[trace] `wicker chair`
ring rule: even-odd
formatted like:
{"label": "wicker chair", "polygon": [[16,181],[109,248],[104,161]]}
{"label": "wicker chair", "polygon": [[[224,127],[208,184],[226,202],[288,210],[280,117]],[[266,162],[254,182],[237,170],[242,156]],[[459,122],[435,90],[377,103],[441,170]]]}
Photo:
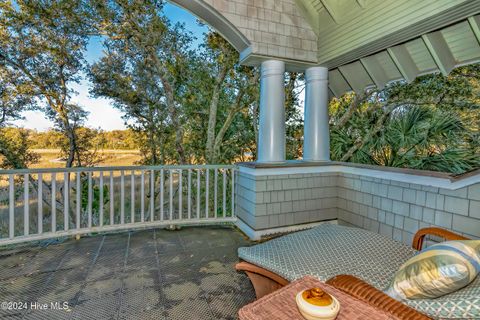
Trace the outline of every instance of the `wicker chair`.
{"label": "wicker chair", "polygon": [[[431,319],[430,318],[411,307],[389,297],[380,290],[388,283],[399,266],[423,247],[424,240],[427,235],[433,235],[448,240],[467,240],[468,238],[440,228],[428,228],[420,229],[414,237],[411,248],[388,238],[362,229],[337,226],[321,226],[316,228],[296,233],[272,240],[277,242],[272,244],[266,243],[251,247],[239,249],[239,257],[244,260],[236,265],[237,270],[246,272],[250,279],[259,298],[284,286],[304,274],[310,274],[371,305],[390,313],[394,318],[401,319]],[[310,264],[317,259],[315,255],[324,251],[329,252],[335,260],[341,258],[333,249],[334,245],[343,246],[344,250],[339,250],[338,254],[347,254],[347,259],[330,264],[326,264],[328,257],[320,257],[318,266]],[[279,258],[272,252],[267,252],[270,244],[274,250],[289,246],[284,252],[307,251],[313,249],[313,256],[298,254],[298,260],[281,253]],[[375,265],[379,265],[379,269],[367,271]],[[290,263],[286,269],[283,264],[286,260]],[[372,250],[380,252],[372,257]],[[346,244],[351,237],[353,244]],[[314,242],[307,245],[301,244],[309,241]],[[351,257],[356,251],[357,259]],[[333,238],[329,243],[324,239]],[[264,265],[263,260],[270,262]],[[380,260],[384,255],[385,261]],[[335,233],[341,234],[335,237]]]}

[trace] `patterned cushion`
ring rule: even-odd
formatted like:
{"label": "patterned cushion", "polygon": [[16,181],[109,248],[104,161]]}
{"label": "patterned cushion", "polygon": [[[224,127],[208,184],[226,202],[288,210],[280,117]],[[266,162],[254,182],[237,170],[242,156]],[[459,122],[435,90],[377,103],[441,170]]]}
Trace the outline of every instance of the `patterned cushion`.
{"label": "patterned cushion", "polygon": [[239,248],[239,257],[244,260],[276,273],[291,281],[298,279],[305,275],[312,275],[324,281],[338,274],[349,274],[354,275],[366,281],[381,290],[386,287],[399,267],[416,253],[412,248],[379,234],[361,229],[329,224],[323,224],[308,230],[290,234],[255,246]]}
{"label": "patterned cushion", "polygon": [[464,287],[473,281],[480,270],[480,240],[467,240],[465,241],[450,241],[439,243],[424,249],[418,254],[407,261],[396,273],[389,288],[385,292],[393,298],[400,300],[413,299],[433,299],[451,293]]}
{"label": "patterned cushion", "polygon": [[[298,279],[305,275],[312,275],[324,281],[338,274],[349,274],[354,275],[364,280],[381,290],[388,286],[395,273],[404,262],[414,256],[417,252],[409,247],[384,236],[361,229],[327,224],[323,224],[318,227],[284,236],[255,246],[239,248],[238,252],[241,259],[262,267],[275,273],[291,281]],[[453,293],[434,299],[406,300],[406,304],[435,319],[480,319],[480,277],[477,277],[471,284]]]}
{"label": "patterned cushion", "polygon": [[480,319],[480,277],[478,277],[469,285],[459,290],[435,299],[429,299],[407,300],[404,303],[427,315],[435,319]]}

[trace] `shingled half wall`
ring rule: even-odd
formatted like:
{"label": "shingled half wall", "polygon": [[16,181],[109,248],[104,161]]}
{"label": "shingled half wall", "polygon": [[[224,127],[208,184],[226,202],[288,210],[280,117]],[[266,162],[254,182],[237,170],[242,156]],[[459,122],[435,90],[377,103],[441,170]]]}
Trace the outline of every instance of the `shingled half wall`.
{"label": "shingled half wall", "polygon": [[410,244],[413,236],[420,227],[437,226],[455,231],[473,238],[480,238],[480,173],[474,173],[461,177],[440,173],[369,166],[360,166],[333,162],[328,164],[295,167],[295,163],[283,167],[265,168],[241,166],[237,176],[236,209],[240,227],[254,238],[270,233],[305,227],[312,224],[325,221],[338,221],[338,223],[356,226],[386,235],[397,240]]}

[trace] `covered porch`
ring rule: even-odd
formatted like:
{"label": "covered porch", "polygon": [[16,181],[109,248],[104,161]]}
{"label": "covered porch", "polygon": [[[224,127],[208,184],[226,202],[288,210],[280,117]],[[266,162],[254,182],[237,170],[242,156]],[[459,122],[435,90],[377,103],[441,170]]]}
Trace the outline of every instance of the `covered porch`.
{"label": "covered porch", "polygon": [[[232,165],[134,167],[19,170],[5,170],[0,173],[5,180],[3,212],[8,218],[2,225],[0,243],[7,244],[94,232],[153,226],[166,226],[179,223],[190,224],[233,222],[254,240],[266,235],[305,228],[321,222],[335,220],[371,230],[408,243],[419,228],[431,225],[443,227],[473,237],[480,237],[480,174],[476,171],[459,176],[443,173],[336,162],[331,161],[328,105],[331,98],[353,91],[359,93],[372,88],[380,89],[395,81],[413,82],[418,76],[430,73],[440,73],[446,76],[456,67],[480,62],[480,3],[476,1],[393,1],[267,0],[252,1],[174,0],[174,4],[184,7],[217,30],[240,52],[240,64],[259,67],[261,71],[257,155],[255,162]],[[303,72],[305,76],[304,126],[302,160],[286,161],[285,71]],[[110,198],[109,207],[103,207]]]}
{"label": "covered porch", "polygon": [[[261,68],[259,132],[256,161],[232,165],[123,167],[20,170],[0,170],[2,192],[0,236],[0,277],[2,302],[18,299],[33,301],[67,301],[72,308],[62,312],[0,311],[1,316],[13,318],[131,318],[190,319],[235,318],[238,308],[254,300],[254,291],[245,275],[234,272],[234,265],[238,260],[237,249],[274,235],[306,229],[325,223],[351,226],[368,230],[409,245],[418,229],[434,225],[473,239],[480,239],[480,171],[476,171],[457,176],[445,173],[383,167],[331,161],[328,106],[330,99],[351,91],[361,92],[367,88],[382,88],[392,81],[413,82],[418,75],[439,72],[447,76],[454,67],[480,62],[480,2],[466,0],[448,1],[292,0],[272,1],[177,0],[171,1],[189,10],[218,30],[240,53],[241,63]],[[286,161],[284,77],[286,70],[305,73],[305,92],[303,160]]]}

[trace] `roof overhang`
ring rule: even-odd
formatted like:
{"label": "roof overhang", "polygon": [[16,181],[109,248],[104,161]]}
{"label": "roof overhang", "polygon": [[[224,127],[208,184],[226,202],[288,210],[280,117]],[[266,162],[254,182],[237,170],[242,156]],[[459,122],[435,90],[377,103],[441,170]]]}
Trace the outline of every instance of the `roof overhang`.
{"label": "roof overhang", "polygon": [[318,36],[318,64],[330,68],[330,91],[337,96],[349,91],[361,91],[369,87],[383,88],[388,82],[404,79],[408,82],[413,81],[417,76],[429,73],[440,72],[446,75],[455,67],[480,61],[480,1],[470,0],[427,0],[417,1],[401,0],[395,1],[361,0],[297,0],[297,4],[302,8],[302,12]]}

